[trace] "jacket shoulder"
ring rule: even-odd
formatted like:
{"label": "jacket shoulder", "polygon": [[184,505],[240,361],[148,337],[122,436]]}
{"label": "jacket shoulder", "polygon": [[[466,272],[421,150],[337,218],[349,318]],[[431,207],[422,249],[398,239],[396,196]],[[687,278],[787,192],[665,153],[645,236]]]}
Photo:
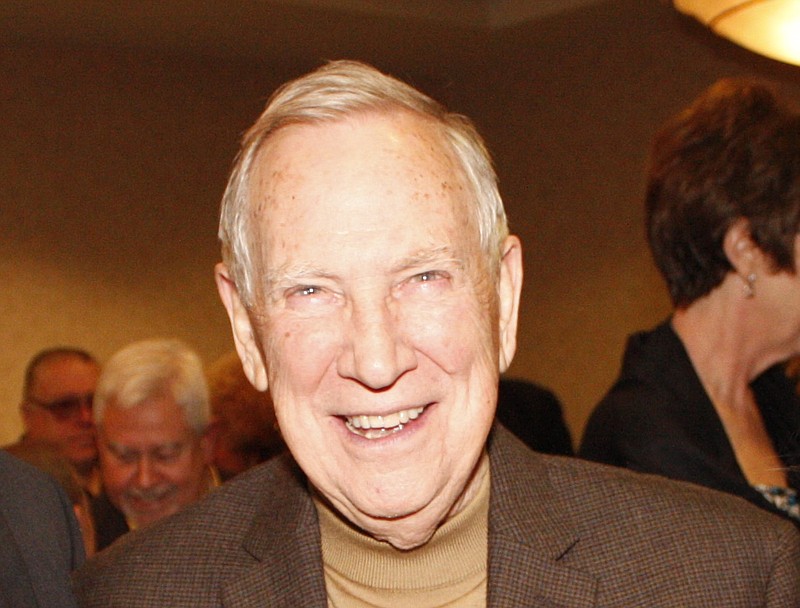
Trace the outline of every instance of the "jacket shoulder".
{"label": "jacket shoulder", "polygon": [[196,503],[176,514],[145,529],[131,532],[89,560],[74,576],[74,585],[81,606],[217,606],[221,586],[259,561],[246,547],[256,538],[265,544],[280,543],[299,515],[296,505],[302,499],[313,509],[311,501],[305,499],[304,481],[299,475],[292,459],[282,455],[224,484]]}

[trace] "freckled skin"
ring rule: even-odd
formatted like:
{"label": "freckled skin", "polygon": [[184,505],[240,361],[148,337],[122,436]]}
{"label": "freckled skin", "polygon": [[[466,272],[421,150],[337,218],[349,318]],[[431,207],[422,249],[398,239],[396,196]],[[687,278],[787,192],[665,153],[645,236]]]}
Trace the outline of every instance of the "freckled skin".
{"label": "freckled skin", "polygon": [[[441,522],[471,500],[479,482],[474,476],[494,414],[501,349],[507,363],[513,354],[520,280],[521,266],[518,239],[508,238],[499,285],[491,278],[472,211],[471,191],[436,126],[414,115],[370,113],[332,123],[288,126],[274,135],[257,157],[254,197],[271,201],[258,221],[263,254],[256,306],[244,315],[230,283],[217,276],[223,301],[228,305],[240,348],[254,363],[250,378],[267,378],[284,440],[315,487],[353,524],[401,549],[423,544]],[[347,429],[347,416],[386,415],[425,405],[423,416],[389,437],[371,442]]]}

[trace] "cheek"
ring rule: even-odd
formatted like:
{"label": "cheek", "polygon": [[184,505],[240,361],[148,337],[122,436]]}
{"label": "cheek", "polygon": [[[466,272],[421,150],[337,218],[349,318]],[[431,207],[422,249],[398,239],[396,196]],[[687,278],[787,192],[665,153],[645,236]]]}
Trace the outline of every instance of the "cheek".
{"label": "cheek", "polygon": [[416,349],[423,353],[445,371],[450,374],[468,373],[476,363],[487,364],[497,359],[496,334],[491,314],[487,314],[486,309],[475,299],[464,298],[446,303],[440,306],[410,307],[404,311],[404,325],[406,335]]}
{"label": "cheek", "polygon": [[127,467],[116,464],[109,463],[108,459],[101,456],[101,468],[104,488],[111,495],[117,495],[123,491],[129,485],[133,483],[134,473],[134,467]]}
{"label": "cheek", "polygon": [[198,449],[185,455],[176,462],[161,466],[157,472],[164,481],[185,488],[194,489],[204,474],[205,469],[201,453]]}
{"label": "cheek", "polygon": [[[265,341],[265,355],[270,394],[274,402],[279,404],[303,397],[307,397],[316,391],[326,373],[335,363],[336,356],[341,347],[341,320],[334,316],[323,318],[303,319],[284,324],[277,322],[272,326],[271,337]],[[282,407],[276,406],[276,414],[280,420]]]}
{"label": "cheek", "polygon": [[60,426],[50,415],[40,411],[34,411],[27,420],[28,428],[37,434],[41,434],[46,439],[52,439],[63,444],[65,440],[62,433],[65,429]]}

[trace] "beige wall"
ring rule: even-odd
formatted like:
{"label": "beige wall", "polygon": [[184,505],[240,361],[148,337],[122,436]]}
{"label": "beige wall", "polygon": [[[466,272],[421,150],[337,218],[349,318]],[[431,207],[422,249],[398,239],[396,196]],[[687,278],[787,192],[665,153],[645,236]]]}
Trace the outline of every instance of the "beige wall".
{"label": "beige wall", "polygon": [[[14,440],[21,430],[17,410],[24,364],[39,349],[58,344],[82,345],[103,359],[129,341],[154,336],[177,336],[195,345],[207,362],[230,348],[227,325],[213,285],[212,267],[218,256],[215,232],[217,205],[240,132],[252,121],[274,85],[319,63],[317,58],[346,56],[374,62],[422,85],[429,92],[476,119],[494,152],[513,229],[521,235],[526,249],[526,280],[519,351],[511,372],[551,386],[562,399],[569,424],[577,438],[592,406],[614,378],[626,334],[655,323],[669,311],[664,291],[650,263],[642,235],[641,172],[648,138],[658,123],[719,76],[752,72],[781,80],[799,97],[798,71],[750,55],[675,17],[664,3],[622,0],[603,3],[487,35],[460,31],[412,57],[381,46],[368,26],[350,29],[370,39],[326,38],[321,48],[288,47],[261,62],[193,57],[160,51],[80,46],[60,41],[21,41],[0,50],[0,379],[0,444]],[[456,52],[455,45],[475,44],[471,52]]]}

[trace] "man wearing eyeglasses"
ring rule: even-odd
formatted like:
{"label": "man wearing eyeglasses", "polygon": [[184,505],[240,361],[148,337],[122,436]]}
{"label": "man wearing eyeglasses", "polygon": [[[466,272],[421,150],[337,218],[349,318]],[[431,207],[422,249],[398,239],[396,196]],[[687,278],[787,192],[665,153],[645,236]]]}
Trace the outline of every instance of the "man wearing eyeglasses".
{"label": "man wearing eyeglasses", "polygon": [[95,430],[92,414],[92,401],[99,374],[99,365],[92,355],[80,349],[60,347],[41,351],[31,359],[26,370],[23,389],[23,397],[20,407],[24,428],[23,443],[42,443],[54,447],[74,468],[84,488],[94,495],[99,491],[99,475],[97,469],[97,450]]}

